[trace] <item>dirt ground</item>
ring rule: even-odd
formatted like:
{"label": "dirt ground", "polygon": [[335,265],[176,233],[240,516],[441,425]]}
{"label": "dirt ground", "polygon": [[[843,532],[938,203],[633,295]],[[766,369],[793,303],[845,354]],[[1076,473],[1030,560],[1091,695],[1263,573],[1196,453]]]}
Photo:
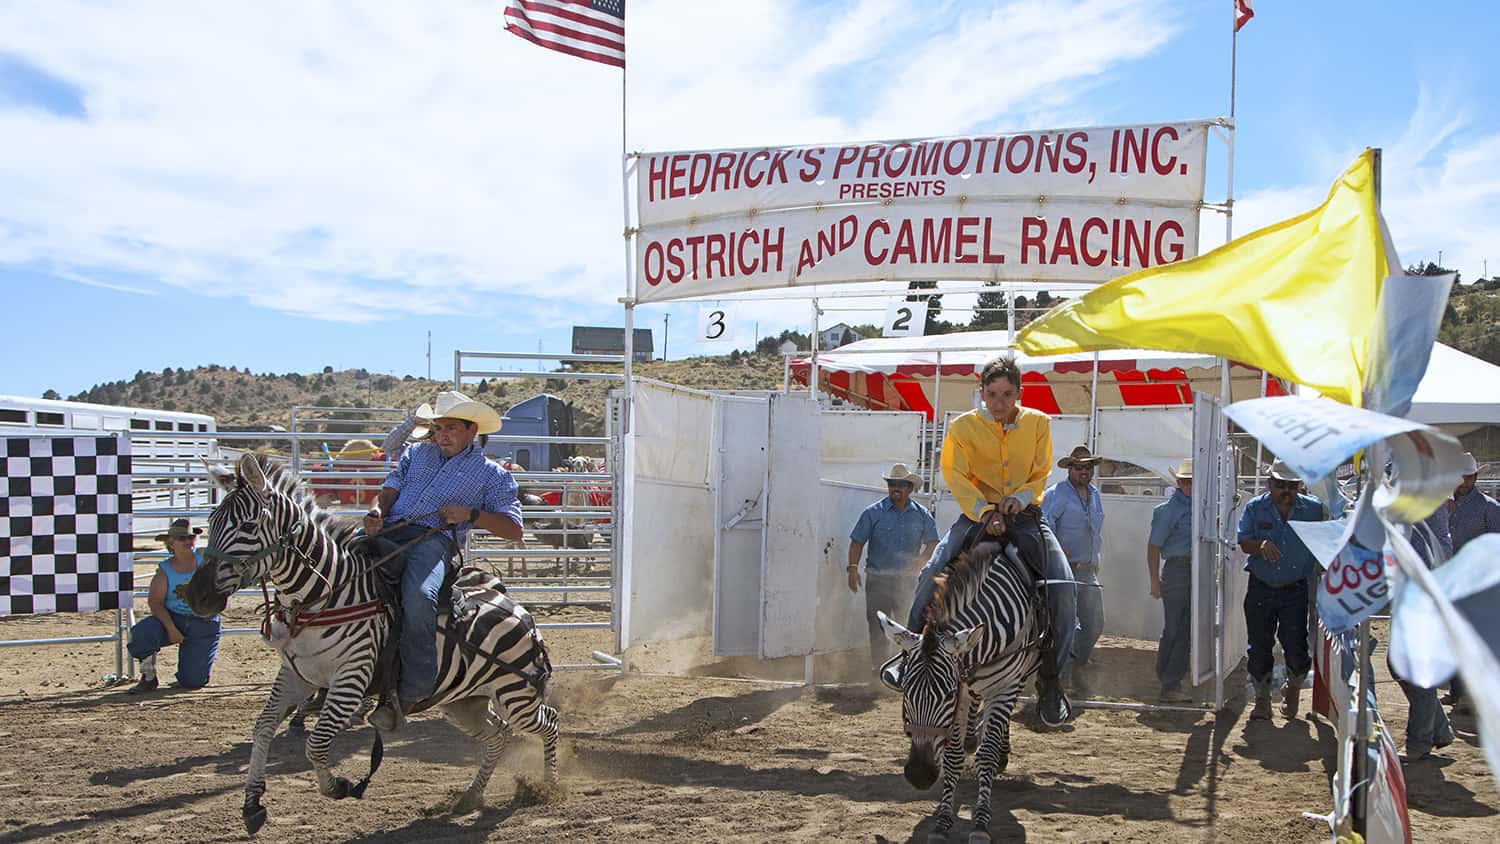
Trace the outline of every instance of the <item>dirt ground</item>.
{"label": "dirt ground", "polygon": [[[560,676],[553,699],[562,712],[561,790],[540,790],[540,747],[519,737],[488,789],[489,808],[458,817],[441,808],[470,778],[479,755],[463,736],[437,716],[420,716],[387,743],[385,762],[364,800],[330,801],[318,795],[299,740],[279,734],[272,749],[262,840],[307,842],[582,841],[925,841],[936,792],[916,792],[900,776],[905,750],[898,697],[870,688],[817,689],[724,679],[574,671]],[[225,637],[210,687],[192,692],[166,688],[139,698],[101,680],[113,667],[113,644],[0,648],[0,840],[192,842],[245,839],[240,814],[249,730],[276,670],[275,654],[254,636]],[[1028,714],[1018,720],[1010,769],[996,787],[991,832],[996,841],[1327,841],[1327,829],[1299,814],[1328,809],[1332,728],[1317,719],[1248,724],[1242,702],[1217,715],[1091,708],[1068,730],[1045,733]],[[1476,746],[1474,720],[1460,717],[1456,744],[1406,769],[1415,842],[1500,840],[1500,800]],[[1095,657],[1104,672],[1100,696],[1125,699],[1150,693],[1152,643],[1105,638]],[[0,620],[3,640],[109,633],[113,613]],[[549,631],[554,663],[587,662],[590,649],[610,650],[603,631]],[[338,771],[353,778],[364,774],[373,730],[362,724],[335,742]],[[1383,672],[1378,696],[1399,745],[1404,727],[1405,701]],[[538,611],[542,621],[608,619],[603,610]],[[958,832],[967,835],[972,778],[961,787]],[[249,611],[237,611],[226,626],[252,626]],[[175,656],[160,659],[164,684],[173,675]]]}

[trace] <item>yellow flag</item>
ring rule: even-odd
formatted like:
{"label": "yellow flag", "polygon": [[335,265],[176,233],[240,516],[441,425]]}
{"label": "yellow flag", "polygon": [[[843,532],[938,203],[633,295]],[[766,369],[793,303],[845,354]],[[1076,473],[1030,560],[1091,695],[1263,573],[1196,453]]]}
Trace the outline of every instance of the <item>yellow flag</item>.
{"label": "yellow flag", "polygon": [[1198,258],[1120,277],[1048,312],[1019,333],[1016,345],[1029,356],[1130,348],[1203,353],[1234,359],[1310,387],[1335,400],[1359,407],[1367,347],[1383,281],[1389,272],[1374,191],[1374,153],[1368,149],[1336,180],[1325,202],[1316,209],[1232,241]]}

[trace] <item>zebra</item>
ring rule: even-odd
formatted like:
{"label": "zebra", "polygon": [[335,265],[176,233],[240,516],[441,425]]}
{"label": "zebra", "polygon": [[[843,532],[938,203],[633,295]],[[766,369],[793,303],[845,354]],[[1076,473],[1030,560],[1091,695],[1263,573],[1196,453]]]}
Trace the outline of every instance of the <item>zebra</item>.
{"label": "zebra", "polygon": [[[264,804],[266,758],[277,725],[315,690],[327,689],[326,699],[304,746],[322,794],[331,798],[362,797],[370,776],[356,784],[331,772],[328,759],[331,743],[377,683],[379,658],[392,636],[393,609],[382,600],[381,576],[365,557],[351,550],[359,535],[317,507],[290,472],[264,454],[246,453],[232,469],[213,467],[211,472],[228,493],[209,517],[209,539],[203,563],[183,591],[192,610],[203,617],[218,614],[241,584],[274,584],[277,597],[269,599],[263,634],[281,653],[281,666],[264,709],[255,722],[242,817],[247,831],[253,836],[268,819]],[[551,667],[545,646],[528,612],[508,597],[500,580],[475,568],[461,569],[453,587],[464,591],[472,610],[461,623],[464,636],[453,638],[443,617],[438,626],[439,675],[435,691],[422,708],[437,706],[463,731],[484,745],[483,759],[469,787],[452,808],[461,814],[482,807],[484,789],[514,728],[542,738],[546,782],[556,780],[557,711],[543,702]],[[378,732],[369,774],[379,765],[381,746]]]}
{"label": "zebra", "polygon": [[963,553],[941,576],[922,631],[914,633],[882,613],[877,614],[885,634],[903,650],[905,665],[901,672],[903,725],[912,742],[903,774],[912,785],[923,790],[932,787],[941,764],[942,790],[935,813],[936,825],[929,841],[944,841],[954,821],[953,793],[968,750],[972,751],[982,703],[982,737],[977,746],[979,789],[973,812],[974,828],[968,839],[971,844],[988,843],[992,778],[1005,770],[1010,756],[1010,719],[1023,682],[1039,668],[1038,639],[1044,629],[1034,582],[1012,546],[987,541]]}

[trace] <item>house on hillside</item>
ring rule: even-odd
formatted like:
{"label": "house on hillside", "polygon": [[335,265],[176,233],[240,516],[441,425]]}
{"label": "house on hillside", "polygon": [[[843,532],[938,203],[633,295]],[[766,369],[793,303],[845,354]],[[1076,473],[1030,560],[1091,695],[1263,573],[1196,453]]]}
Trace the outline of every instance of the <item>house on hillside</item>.
{"label": "house on hillside", "polygon": [[[622,355],[624,351],[624,328],[588,326],[574,326],[572,333],[572,354],[605,354]],[[651,361],[654,353],[653,336],[650,328],[636,328],[634,333],[633,360],[638,361]]]}
{"label": "house on hillside", "polygon": [[845,323],[840,323],[818,332],[818,349],[823,350],[837,348],[861,339],[860,335]]}

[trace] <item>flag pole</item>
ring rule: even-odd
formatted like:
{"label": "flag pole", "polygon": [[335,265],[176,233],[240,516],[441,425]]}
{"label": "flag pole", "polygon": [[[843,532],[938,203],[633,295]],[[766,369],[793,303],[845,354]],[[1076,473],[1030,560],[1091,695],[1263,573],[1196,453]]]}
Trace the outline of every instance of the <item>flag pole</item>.
{"label": "flag pole", "polygon": [[632,385],[634,346],[634,313],[635,301],[633,280],[632,237],[630,210],[630,161],[627,138],[627,64],[621,63],[621,119],[620,150],[622,170],[622,204],[625,294],[624,299],[624,333],[623,344],[624,410],[621,421],[621,434],[628,434],[631,429],[633,390]]}

